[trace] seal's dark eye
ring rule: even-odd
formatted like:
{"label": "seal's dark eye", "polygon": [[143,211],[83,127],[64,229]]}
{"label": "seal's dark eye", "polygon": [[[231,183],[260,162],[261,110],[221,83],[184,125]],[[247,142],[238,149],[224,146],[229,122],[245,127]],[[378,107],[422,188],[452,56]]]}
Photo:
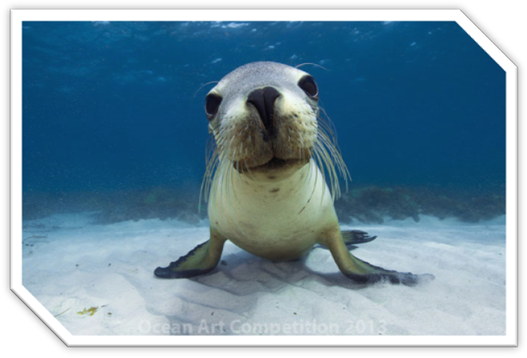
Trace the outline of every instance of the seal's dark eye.
{"label": "seal's dark eye", "polygon": [[209,119],[213,117],[218,111],[220,105],[222,101],[222,97],[216,94],[211,93],[207,95],[205,102],[205,109],[207,116]]}
{"label": "seal's dark eye", "polygon": [[298,83],[298,86],[310,97],[314,99],[318,99],[318,88],[316,83],[313,77],[311,76],[303,76]]}

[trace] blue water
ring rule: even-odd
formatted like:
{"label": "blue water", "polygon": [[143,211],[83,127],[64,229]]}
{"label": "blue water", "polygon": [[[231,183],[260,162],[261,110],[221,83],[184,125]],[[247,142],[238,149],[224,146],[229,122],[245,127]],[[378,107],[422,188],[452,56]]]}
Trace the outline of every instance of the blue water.
{"label": "blue water", "polygon": [[389,187],[397,186],[434,188],[468,192],[505,194],[505,72],[454,22],[260,22],[240,23],[194,22],[23,22],[23,193],[49,193],[127,191],[162,187],[198,189],[204,172],[208,122],[204,112],[204,97],[212,85],[200,86],[210,81],[216,81],[239,66],[252,61],[274,61],[292,65],[308,62],[324,66],[327,70],[311,66],[302,67],[316,77],[320,90],[321,104],[334,122],[342,152],[353,179],[352,187],[370,186]]}

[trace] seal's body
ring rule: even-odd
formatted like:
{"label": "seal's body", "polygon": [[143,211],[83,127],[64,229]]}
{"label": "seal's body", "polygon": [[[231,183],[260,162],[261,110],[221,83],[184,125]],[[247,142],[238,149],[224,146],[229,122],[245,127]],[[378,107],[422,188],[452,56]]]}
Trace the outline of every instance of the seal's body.
{"label": "seal's body", "polygon": [[[217,189],[212,192],[213,197],[209,205],[209,219],[212,227],[239,247],[255,255],[268,259],[278,261],[296,259],[309,252],[323,234],[325,228],[338,225],[331,194],[314,161],[295,169],[290,175],[254,174],[254,178],[234,172],[232,184],[236,191],[233,199],[223,195]],[[217,207],[231,209],[218,211]]]}
{"label": "seal's body", "polygon": [[212,271],[219,261],[224,242],[230,240],[239,247],[255,255],[272,260],[292,260],[305,255],[316,243],[327,246],[340,270],[348,277],[358,282],[374,282],[385,279],[393,283],[416,284],[422,276],[386,270],[369,264],[351,255],[346,245],[374,240],[360,231],[341,232],[333,204],[334,197],[340,194],[337,170],[346,180],[349,175],[327,124],[320,120],[318,102],[318,88],[312,76],[296,68],[272,62],[255,62],[241,67],[224,77],[207,95],[205,108],[209,123],[209,128],[216,145],[208,164],[204,182],[204,190],[209,197],[210,240],[198,246],[188,254],[165,268],[156,268],[155,275],[162,278],[176,278],[189,277]]}

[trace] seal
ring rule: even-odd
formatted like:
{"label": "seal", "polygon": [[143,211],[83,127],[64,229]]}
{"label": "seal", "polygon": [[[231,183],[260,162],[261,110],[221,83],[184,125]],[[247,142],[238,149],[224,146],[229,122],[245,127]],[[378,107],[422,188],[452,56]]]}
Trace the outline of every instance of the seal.
{"label": "seal", "polygon": [[349,278],[359,283],[371,283],[381,281],[414,285],[426,278],[431,279],[432,275],[417,275],[388,270],[370,264],[353,256],[346,245],[371,241],[375,238],[361,231],[341,231],[333,203],[340,194],[339,176],[347,183],[349,174],[331,130],[329,119],[322,116],[323,110],[318,106],[319,90],[313,76],[297,68],[273,62],[253,62],[240,67],[225,76],[206,96],[205,111],[208,118],[212,143],[201,193],[208,199],[208,213],[210,224],[210,239],[166,267],[159,267],[153,272],[159,278],[186,278],[210,272],[218,265],[225,241],[229,240],[239,247],[257,256],[274,261],[294,260],[304,256],[318,243],[327,247],[340,271]]}

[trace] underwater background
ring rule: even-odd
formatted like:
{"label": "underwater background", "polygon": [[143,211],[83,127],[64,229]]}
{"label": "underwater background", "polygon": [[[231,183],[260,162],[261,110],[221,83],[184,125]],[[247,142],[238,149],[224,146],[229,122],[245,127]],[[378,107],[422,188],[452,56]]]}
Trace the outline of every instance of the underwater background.
{"label": "underwater background", "polygon": [[34,219],[57,213],[93,211],[99,223],[146,218],[176,218],[193,223],[206,216],[205,209],[198,213],[199,192],[205,168],[205,151],[208,138],[207,119],[204,112],[204,98],[213,83],[239,66],[252,61],[275,61],[294,66],[305,63],[321,65],[301,67],[316,78],[320,92],[321,104],[333,122],[343,157],[353,178],[348,192],[335,204],[342,222],[382,222],[386,218],[419,220],[419,214],[477,222],[505,214],[505,72],[454,22],[23,22],[23,220]]}

